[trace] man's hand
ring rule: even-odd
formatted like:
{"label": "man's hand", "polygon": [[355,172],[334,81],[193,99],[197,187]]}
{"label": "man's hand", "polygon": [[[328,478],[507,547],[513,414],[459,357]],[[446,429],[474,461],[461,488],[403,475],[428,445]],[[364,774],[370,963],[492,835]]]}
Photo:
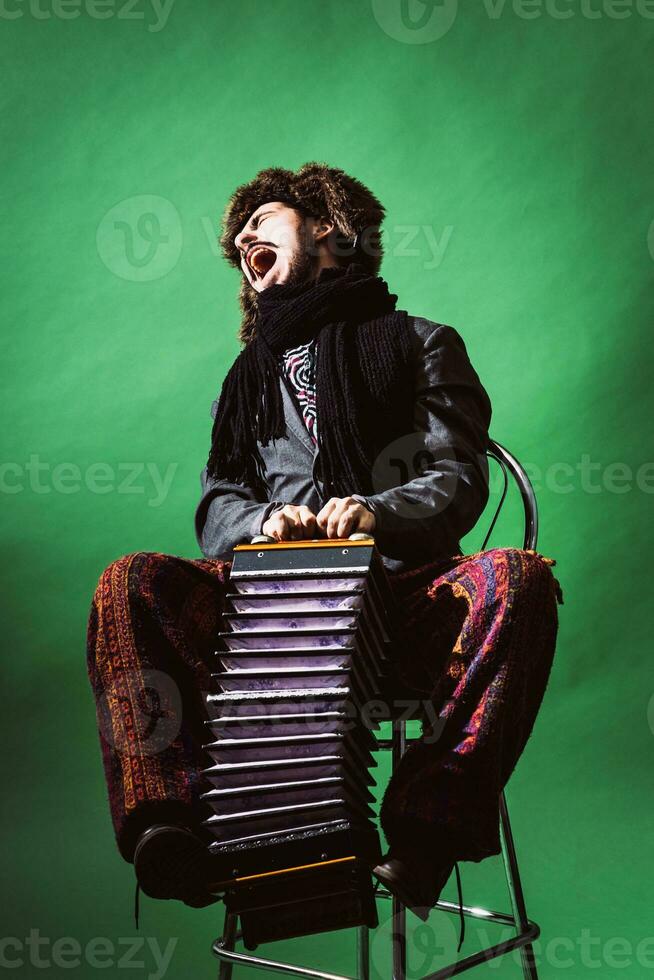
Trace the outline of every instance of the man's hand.
{"label": "man's hand", "polygon": [[276,512],[263,524],[262,533],[270,536],[279,541],[312,538],[321,536],[316,523],[316,515],[306,506],[297,506],[288,504]]}
{"label": "man's hand", "polygon": [[316,520],[320,532],[328,538],[343,538],[355,532],[371,534],[375,528],[375,517],[367,507],[351,497],[335,498],[330,499],[318,514]]}

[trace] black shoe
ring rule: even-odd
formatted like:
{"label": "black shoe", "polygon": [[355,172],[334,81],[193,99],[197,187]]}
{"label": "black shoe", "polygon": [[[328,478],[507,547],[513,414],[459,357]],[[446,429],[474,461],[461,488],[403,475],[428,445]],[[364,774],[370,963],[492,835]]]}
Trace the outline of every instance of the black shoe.
{"label": "black shoe", "polygon": [[427,921],[430,911],[437,901],[454,868],[454,864],[449,862],[439,867],[409,854],[396,854],[389,852],[381,863],[372,869],[373,874],[390,892],[423,921]]}
{"label": "black shoe", "polygon": [[158,824],[149,828],[140,835],[136,845],[133,861],[138,884],[144,893],[151,897],[161,899],[176,899],[196,908],[205,907],[219,900],[220,895],[211,894],[212,868],[211,855],[205,843],[188,828],[170,824]]}

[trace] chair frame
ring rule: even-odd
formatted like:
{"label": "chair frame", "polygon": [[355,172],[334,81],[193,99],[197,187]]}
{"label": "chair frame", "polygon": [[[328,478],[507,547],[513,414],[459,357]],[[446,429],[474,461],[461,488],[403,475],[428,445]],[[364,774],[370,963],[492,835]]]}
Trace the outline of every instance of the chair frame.
{"label": "chair frame", "polygon": [[[444,980],[520,948],[523,975],[526,980],[538,980],[533,944],[540,934],[540,927],[528,918],[506,799],[502,791],[499,802],[501,851],[512,912],[508,913],[462,905],[463,916],[508,925],[516,930],[515,935],[506,940],[486,947],[430,974],[425,975],[421,980]],[[238,914],[226,912],[222,937],[213,941],[212,952],[220,961],[218,980],[230,980],[235,964],[313,980],[370,980],[369,929],[365,925],[357,928],[357,978],[303,967],[236,951],[236,944],[242,937],[238,927]],[[538,534],[538,511],[533,487],[522,465],[508,450],[494,440],[490,440],[487,455],[499,464],[505,475],[509,471],[519,489],[524,509],[525,527],[523,549],[535,551]],[[378,888],[377,897],[391,900],[393,928],[393,980],[406,980],[406,907],[386,889]],[[378,739],[378,748],[390,751],[392,773],[396,770],[410,740],[406,730],[406,719],[392,721],[392,738]],[[459,904],[440,900],[433,907],[459,915]],[[506,491],[506,486],[482,547],[483,551],[503,505]]]}

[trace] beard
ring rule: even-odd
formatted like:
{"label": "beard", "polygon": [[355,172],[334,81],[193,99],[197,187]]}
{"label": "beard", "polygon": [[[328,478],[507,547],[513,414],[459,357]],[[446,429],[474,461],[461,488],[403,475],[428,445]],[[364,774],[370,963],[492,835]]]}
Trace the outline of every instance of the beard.
{"label": "beard", "polygon": [[317,255],[312,255],[309,246],[309,236],[303,223],[298,233],[298,245],[289,262],[289,273],[285,282],[290,285],[297,285],[314,280],[318,276],[319,260]]}

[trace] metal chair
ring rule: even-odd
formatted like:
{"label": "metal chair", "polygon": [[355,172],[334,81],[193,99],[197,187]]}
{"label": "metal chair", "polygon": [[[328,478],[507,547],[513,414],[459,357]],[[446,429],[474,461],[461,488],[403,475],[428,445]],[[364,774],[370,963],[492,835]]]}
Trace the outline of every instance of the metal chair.
{"label": "metal chair", "polygon": [[[464,972],[516,949],[520,949],[523,976],[529,980],[538,980],[533,944],[540,934],[539,925],[528,919],[505,795],[501,793],[499,804],[501,850],[512,913],[507,913],[463,905],[462,912],[467,917],[510,926],[516,930],[515,936],[484,948],[425,976],[420,980],[441,980]],[[312,969],[236,951],[235,947],[240,937],[237,915],[226,913],[223,935],[212,944],[212,952],[220,961],[218,980],[231,980],[233,965],[243,965],[313,980],[354,980],[349,976]],[[507,470],[516,482],[522,500],[525,524],[523,549],[536,550],[538,530],[538,515],[535,495],[527,474],[517,459],[499,443],[490,440],[488,456],[497,462],[503,472],[504,486],[496,510],[480,550],[485,550],[505,500],[508,488]],[[378,897],[392,900],[393,942],[393,980],[406,980],[406,908],[384,888],[377,890]],[[405,719],[392,722],[392,738],[378,740],[379,749],[391,751],[392,771],[397,767],[409,741]],[[369,929],[363,925],[357,929],[357,980],[370,980]],[[434,907],[458,915],[460,911],[458,904],[439,900]]]}

